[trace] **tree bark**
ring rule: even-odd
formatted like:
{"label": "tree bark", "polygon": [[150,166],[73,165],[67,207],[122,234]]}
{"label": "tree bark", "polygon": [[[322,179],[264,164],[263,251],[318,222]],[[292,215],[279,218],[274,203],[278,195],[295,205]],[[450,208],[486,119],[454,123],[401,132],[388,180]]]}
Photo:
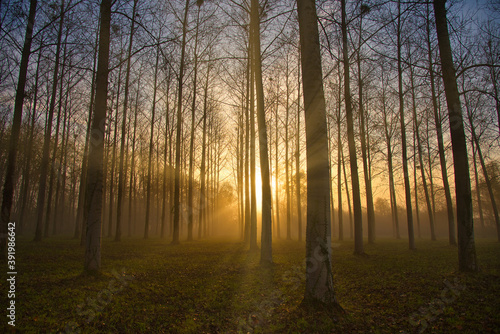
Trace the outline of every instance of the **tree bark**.
{"label": "tree bark", "polygon": [[86,242],[84,262],[84,270],[88,272],[96,272],[100,270],[101,264],[101,238],[102,194],[103,165],[104,143],[104,127],[106,118],[108,82],[111,11],[111,0],[102,0],[100,7],[100,32],[97,75],[96,78],[96,91],[95,110],[93,115],[90,145],[88,173],[87,179],[85,209],[87,211],[86,232]]}
{"label": "tree bark", "polygon": [[322,305],[328,307],[340,307],[336,299],[333,283],[331,256],[330,208],[329,203],[330,190],[328,156],[328,146],[326,114],[326,110],[323,87],[320,48],[315,0],[299,0],[297,4],[300,37],[303,90],[305,115],[306,139],[307,180],[307,220],[306,243],[306,288],[303,303],[313,305]]}
{"label": "tree bark", "polygon": [[261,256],[260,263],[264,265],[268,265],[272,263],[272,233],[271,204],[272,202],[269,169],[269,161],[265,112],[261,57],[260,36],[260,27],[259,0],[251,0],[251,23],[253,31],[253,65],[255,77],[257,104],[257,115],[259,138],[259,148],[262,190],[262,195],[261,222],[262,226],[261,233]]}
{"label": "tree bark", "polygon": [[458,237],[458,245],[459,271],[470,271],[474,272],[478,270],[473,229],[473,223],[472,200],[470,180],[468,159],[465,134],[459,95],[453,61],[446,17],[445,0],[433,0],[434,7],[436,26],[446,97],[448,108],[454,165],[455,177],[455,184],[457,215]]}
{"label": "tree bark", "polygon": [[[38,193],[37,202],[36,227],[34,242],[42,241],[43,215],[46,198],[45,194],[46,190],[50,155],[50,146],[52,126],[53,116],[55,107],[55,103],[57,91],[57,85],[59,77],[59,64],[64,18],[64,0],[62,0],[61,7],[61,16],[59,22],[55,60],[51,96],[49,108],[47,112],[47,123],[42,152],[42,159],[40,167],[39,189]],[[47,225],[49,222],[45,221]]]}
{"label": "tree bark", "polygon": [[353,116],[352,99],[350,89],[350,83],[348,47],[347,34],[346,9],[346,0],[341,0],[342,22],[341,26],[342,34],[342,46],[344,69],[344,88],[346,115],[347,127],[348,143],[350,162],[352,189],[354,221],[354,254],[360,255],[364,253],[362,223],[362,215],[359,180],[357,161],[356,145],[354,135],[354,127]]}

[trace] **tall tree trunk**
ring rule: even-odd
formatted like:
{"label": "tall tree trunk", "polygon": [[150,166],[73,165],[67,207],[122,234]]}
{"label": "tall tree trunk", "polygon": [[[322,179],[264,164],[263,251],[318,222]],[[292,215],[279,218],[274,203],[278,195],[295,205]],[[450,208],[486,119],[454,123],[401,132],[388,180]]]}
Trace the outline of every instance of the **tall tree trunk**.
{"label": "tall tree trunk", "polygon": [[208,92],[210,73],[211,66],[209,61],[207,68],[206,80],[204,90],[203,120],[202,137],[202,154],[200,170],[200,208],[198,220],[199,221],[198,230],[198,239],[201,239],[202,235],[202,225],[206,224],[206,219],[205,215],[207,203],[206,198],[206,150],[207,134],[208,100]]}
{"label": "tall tree trunk", "polygon": [[279,127],[279,121],[278,117],[279,105],[279,76],[277,76],[277,85],[276,89],[277,89],[275,116],[275,209],[277,232],[277,238],[279,239],[281,238],[280,223],[280,218],[279,211],[280,213],[279,190],[279,131],[278,133]]}
{"label": "tall tree trunk", "polygon": [[346,0],[341,0],[342,22],[341,26],[342,34],[342,46],[344,69],[344,88],[346,115],[349,153],[353,199],[354,225],[354,234],[355,232],[354,245],[355,249],[353,253],[359,255],[364,253],[362,223],[362,214],[360,192],[359,177],[358,172],[356,147],[354,135],[354,128],[352,104],[352,99],[350,89],[349,58],[348,53],[347,28],[346,15]]}
{"label": "tall tree trunk", "polygon": [[135,218],[132,212],[132,207],[133,193],[135,197],[135,192],[133,192],[135,187],[135,177],[136,179],[135,164],[136,160],[135,158],[136,142],[137,120],[139,103],[140,91],[141,76],[139,76],[137,84],[137,88],[135,101],[134,114],[133,132],[132,139],[132,148],[130,160],[131,160],[131,167],[129,183],[128,204],[128,236],[130,237],[132,234],[132,222]]}
{"label": "tall tree trunk", "polygon": [[[163,239],[165,236],[166,219],[167,203],[167,194],[168,172],[170,166],[167,165],[167,161],[168,151],[170,145],[169,140],[170,118],[170,101],[169,97],[170,93],[170,72],[166,79],[165,105],[166,114],[165,127],[165,145],[164,150],[163,169],[162,200],[163,200],[162,204],[161,227],[160,237]],[[169,211],[169,216],[171,215]]]}
{"label": "tall tree trunk", "polygon": [[[159,65],[160,49],[158,45],[157,50],[154,71],[154,81],[153,96],[151,116],[150,136],[148,158],[148,172],[146,184],[147,189],[146,192],[146,213],[145,220],[144,239],[148,239],[149,233],[149,228],[151,197],[151,188],[152,166],[152,159],[154,147],[154,127],[156,108],[156,99],[158,87],[158,75]],[[160,38],[159,35],[158,42]]]}
{"label": "tall tree trunk", "polygon": [[16,162],[17,148],[22,120],[22,111],[25,94],[25,89],[29,59],[31,53],[32,35],[35,21],[35,17],[37,4],[37,0],[30,0],[30,6],[24,42],[21,57],[20,67],[16,92],[13,118],[10,138],[9,143],[6,172],[3,185],[0,224],[0,252],[5,257],[7,253],[7,228],[10,221],[10,216],[13,202],[14,184],[14,177],[16,166]]}
{"label": "tall tree trunk", "polygon": [[[256,161],[255,138],[255,72],[252,65],[250,72],[250,166],[251,188],[250,190],[251,194],[250,203],[251,207],[250,212],[250,250],[254,251],[258,250],[257,241],[257,213],[256,190]],[[253,43],[251,43],[250,52],[250,60],[253,53]],[[250,37],[251,41],[253,38],[253,32],[251,28]]]}
{"label": "tall tree trunk", "polygon": [[180,180],[181,158],[181,141],[182,119],[182,111],[183,85],[183,81],[185,66],[185,57],[186,39],[188,22],[189,0],[186,0],[183,21],[183,29],[181,47],[181,55],[178,80],[178,90],[177,113],[176,145],[175,166],[174,202],[173,229],[173,237],[172,244],[179,244],[179,232],[180,210]]}
{"label": "tall tree trunk", "polygon": [[289,87],[289,80],[288,57],[286,60],[286,84],[285,82],[286,90],[285,121],[284,125],[285,129],[285,173],[286,203],[286,207],[287,229],[287,240],[291,240],[291,207],[290,192],[289,161],[289,94],[290,96]]}
{"label": "tall tree trunk", "polygon": [[418,191],[417,170],[418,166],[417,157],[417,141],[416,137],[417,131],[417,125],[415,121],[413,129],[414,130],[413,141],[413,149],[414,153],[413,166],[414,185],[415,205],[415,214],[417,222],[417,231],[418,238],[421,238],[421,232],[420,215],[419,208]]}
{"label": "tall tree trunk", "polygon": [[[59,22],[55,60],[50,104],[47,113],[48,120],[44,139],[42,158],[40,169],[39,188],[37,202],[36,229],[34,241],[42,241],[43,215],[46,197],[45,195],[47,183],[47,176],[49,165],[50,146],[52,125],[54,111],[57,91],[57,85],[59,77],[59,64],[64,18],[64,6],[65,0],[62,0],[61,7],[61,16]],[[47,225],[50,222],[46,222]]]}
{"label": "tall tree trunk", "polygon": [[438,147],[438,152],[440,160],[441,172],[442,177],[447,209],[447,214],[449,234],[449,241],[450,245],[456,245],[457,243],[456,239],[454,214],[448,177],[444,145],[443,133],[441,120],[439,116],[438,104],[437,100],[435,84],[435,79],[433,67],[432,50],[430,35],[430,10],[428,5],[427,7],[427,17],[429,18],[426,23],[427,35],[428,65],[428,70],[429,72],[433,114],[435,123]]}
{"label": "tall tree trunk", "polygon": [[299,0],[297,4],[300,36],[303,88],[306,134],[307,184],[307,221],[306,244],[306,288],[303,303],[331,307],[341,308],[337,302],[333,282],[331,255],[330,208],[329,203],[330,190],[328,156],[328,146],[326,114],[326,109],[323,89],[320,46],[315,1],[311,0]]}
{"label": "tall tree trunk", "polygon": [[363,13],[361,13],[359,27],[359,37],[357,55],[358,79],[358,89],[360,128],[360,135],[362,159],[364,176],[366,195],[367,215],[368,237],[368,243],[373,244],[375,241],[375,218],[373,198],[372,187],[368,164],[367,157],[367,148],[365,128],[365,114],[363,96],[363,83],[361,63],[361,49],[363,41],[362,40],[362,21]]}
{"label": "tall tree trunk", "polygon": [[401,1],[398,0],[397,38],[397,57],[398,79],[399,114],[401,131],[402,162],[403,170],[404,184],[406,204],[407,222],[408,227],[409,249],[412,250],[416,249],[415,244],[413,226],[413,219],[411,197],[411,192],[409,180],[409,174],[407,160],[407,150],[406,129],[403,94],[404,96],[402,78],[403,74],[401,52],[402,48],[401,35]]}
{"label": "tall tree trunk", "polygon": [[188,218],[188,235],[187,240],[192,242],[193,238],[193,223],[194,219],[193,214],[193,183],[194,175],[193,177],[194,167],[194,152],[195,130],[196,106],[197,87],[198,61],[198,54],[197,56],[198,48],[198,44],[199,22],[200,10],[199,5],[197,10],[196,29],[195,35],[194,58],[194,66],[193,89],[193,93],[191,111],[191,119],[190,140],[189,153],[188,198],[187,212]]}
{"label": "tall tree trunk", "polygon": [[262,216],[261,221],[262,226],[261,233],[261,256],[260,263],[265,265],[272,264],[272,234],[271,205],[272,201],[269,168],[269,160],[267,138],[267,133],[264,100],[264,94],[262,74],[260,35],[260,27],[259,0],[251,0],[251,24],[253,31],[253,65],[255,77],[257,104],[257,115],[259,138],[259,146],[260,164],[262,184],[262,205],[261,212]]}
{"label": "tall tree trunk", "polygon": [[[301,194],[300,166],[300,105],[301,93],[300,95],[301,84],[300,75],[301,77],[300,68],[300,48],[299,46],[298,69],[298,79],[297,83],[298,85],[297,108],[297,125],[295,161],[296,161],[296,193],[297,207],[298,229],[298,240],[302,242],[302,217]],[[332,215],[333,213],[333,196],[331,196],[332,209]],[[330,192],[331,195],[333,194]]]}
{"label": "tall tree trunk", "polygon": [[343,214],[342,191],[342,170],[343,160],[342,147],[341,124],[341,115],[342,93],[342,77],[340,69],[340,62],[338,62],[338,70],[339,78],[338,91],[337,102],[338,100],[337,109],[337,118],[336,122],[337,126],[337,185],[338,207],[338,217],[339,237],[339,241],[343,241]]}
{"label": "tall tree trunk", "polygon": [[121,241],[121,222],[122,212],[123,194],[125,190],[126,175],[127,171],[124,167],[126,130],[129,93],[130,74],[132,50],[134,31],[137,4],[139,0],[134,0],[133,7],[131,27],[130,30],[127,57],[127,63],[124,93],[124,101],[122,118],[121,135],[120,158],[119,169],[118,192],[117,201],[116,228],[115,241]]}
{"label": "tall tree trunk", "polygon": [[478,271],[475,247],[473,228],[472,198],[471,191],[468,158],[462,113],[453,62],[446,17],[445,0],[433,0],[435,14],[436,28],[438,39],[445,91],[448,108],[454,165],[455,177],[456,204],[457,210],[458,242],[459,271]]}
{"label": "tall tree trunk", "polygon": [[100,7],[100,31],[97,76],[96,77],[96,86],[95,109],[92,122],[92,133],[101,135],[98,139],[90,141],[91,149],[89,153],[89,158],[88,175],[87,179],[85,209],[87,211],[86,218],[86,242],[84,264],[85,271],[90,272],[96,272],[100,270],[101,264],[101,239],[102,195],[103,164],[104,146],[104,129],[106,117],[106,111],[108,86],[110,31],[111,15],[111,0],[102,0]]}

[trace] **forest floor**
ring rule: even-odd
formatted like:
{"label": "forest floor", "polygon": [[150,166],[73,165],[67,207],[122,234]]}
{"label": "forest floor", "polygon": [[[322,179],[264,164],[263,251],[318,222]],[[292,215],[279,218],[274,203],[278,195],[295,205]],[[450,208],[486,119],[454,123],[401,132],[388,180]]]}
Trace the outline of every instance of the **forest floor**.
{"label": "forest floor", "polygon": [[[84,250],[75,239],[51,238],[36,244],[25,238],[18,238],[16,248],[16,330],[25,333],[406,333],[500,333],[500,244],[492,239],[477,239],[477,257],[482,271],[475,274],[457,273],[457,248],[448,245],[446,240],[435,241],[417,240],[417,251],[409,251],[406,241],[384,239],[365,247],[366,257],[353,256],[353,241],[333,242],[333,265],[334,283],[338,300],[345,310],[345,314],[306,310],[300,306],[305,284],[305,243],[280,240],[273,244],[274,265],[270,268],[259,267],[260,253],[249,253],[242,243],[226,240],[183,242],[179,245],[172,245],[164,240],[152,238],[148,240],[124,238],[118,243],[109,238],[103,238],[102,261],[102,274],[96,277],[82,274]],[[8,304],[5,278],[0,281],[1,292],[0,304],[4,313]],[[8,333],[13,327],[7,326],[4,314],[0,332]]]}

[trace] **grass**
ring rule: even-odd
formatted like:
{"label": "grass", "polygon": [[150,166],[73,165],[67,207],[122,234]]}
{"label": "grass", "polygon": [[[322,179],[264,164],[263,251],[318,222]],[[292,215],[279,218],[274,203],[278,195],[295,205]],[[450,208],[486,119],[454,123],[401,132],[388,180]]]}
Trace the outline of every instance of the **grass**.
{"label": "grass", "polygon": [[[500,333],[500,243],[487,239],[477,240],[477,253],[482,272],[475,274],[457,273],[457,248],[448,245],[444,239],[436,242],[418,240],[416,251],[409,251],[405,241],[379,240],[375,245],[366,245],[367,257],[352,256],[353,244],[349,241],[333,244],[333,264],[334,282],[338,300],[347,313],[342,315],[321,311],[308,311],[299,306],[303,296],[305,244],[294,241],[278,241],[273,244],[274,267],[266,268],[259,267],[259,254],[249,253],[243,244],[227,240],[185,242],[175,246],[158,239],[124,239],[120,244],[104,238],[102,253],[102,274],[98,276],[82,275],[83,250],[75,240],[55,237],[37,244],[19,237],[17,242],[16,330],[27,333],[307,333],[457,333]],[[6,293],[1,293],[0,304],[4,310],[8,302]],[[4,320],[0,332],[6,332],[12,329]],[[1,291],[6,291],[6,278],[0,281]]]}

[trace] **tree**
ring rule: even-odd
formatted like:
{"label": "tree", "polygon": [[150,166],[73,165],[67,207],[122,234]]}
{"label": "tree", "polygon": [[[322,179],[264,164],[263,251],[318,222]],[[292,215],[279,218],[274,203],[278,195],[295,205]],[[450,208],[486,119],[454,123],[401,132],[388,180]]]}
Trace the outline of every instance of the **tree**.
{"label": "tree", "polygon": [[298,0],[297,5],[299,24],[303,88],[306,134],[307,184],[307,219],[306,242],[306,288],[303,303],[308,304],[340,308],[336,299],[331,268],[331,255],[330,192],[328,153],[328,145],[325,101],[324,97],[319,38],[315,0]]}
{"label": "tree", "polygon": [[472,200],[468,159],[464,126],[460,101],[452,55],[446,15],[445,0],[434,0],[433,5],[435,14],[436,28],[438,39],[438,43],[446,97],[448,108],[454,165],[458,236],[458,247],[459,271],[470,271],[474,272],[478,270],[475,247],[473,223]]}
{"label": "tree", "polygon": [[[40,173],[37,203],[36,228],[34,241],[42,241],[43,216],[46,198],[47,175],[49,166],[50,146],[52,126],[53,116],[56,102],[57,86],[59,76],[60,54],[62,43],[62,38],[65,9],[64,10],[65,1],[62,0],[60,8],[61,13],[60,16],[57,36],[55,60],[52,83],[50,103],[48,111],[46,129],[44,140],[42,156],[42,160],[40,168]],[[46,225],[50,222],[46,221]]]}
{"label": "tree", "polygon": [[264,93],[262,79],[261,49],[260,44],[260,25],[259,4],[259,0],[252,0],[251,5],[251,20],[253,43],[252,49],[253,51],[253,67],[255,75],[255,80],[257,100],[257,117],[259,133],[259,144],[260,164],[262,183],[262,210],[261,251],[261,264],[272,264],[272,233],[271,204],[272,198],[271,193],[267,136],[264,102]]}
{"label": "tree", "polygon": [[14,112],[8,151],[6,174],[5,173],[2,195],[0,230],[0,253],[7,254],[6,250],[7,242],[7,227],[10,220],[10,216],[13,202],[14,186],[14,175],[16,166],[17,144],[18,144],[22,118],[22,112],[25,95],[25,88],[30,55],[31,51],[32,38],[37,5],[37,0],[31,0],[23,47],[22,51],[20,67],[15,99]]}
{"label": "tree", "polygon": [[401,51],[402,49],[401,33],[402,29],[401,18],[401,1],[398,0],[397,34],[397,57],[398,79],[399,114],[400,120],[401,136],[402,158],[403,171],[406,206],[408,231],[409,243],[409,249],[412,250],[416,248],[415,244],[413,226],[413,218],[411,198],[411,190],[410,188],[407,152],[406,130],[405,115],[404,110],[403,87],[402,76],[403,78],[402,59]]}
{"label": "tree", "polygon": [[108,83],[111,12],[111,0],[102,0],[100,7],[100,24],[98,62],[96,81],[96,87],[95,108],[92,123],[92,134],[94,138],[90,141],[89,163],[88,167],[86,193],[85,210],[87,211],[84,268],[86,272],[96,272],[100,270],[101,262],[101,233],[102,199],[103,162],[104,148],[104,125],[106,118]]}
{"label": "tree", "polygon": [[121,225],[122,207],[126,176],[127,171],[124,167],[125,149],[127,114],[129,95],[129,87],[131,67],[131,58],[133,42],[135,21],[136,19],[136,11],[138,0],[134,0],[133,7],[131,27],[130,28],[129,41],[127,55],[127,61],[124,94],[124,99],[122,120],[121,133],[120,159],[119,168],[118,192],[117,203],[116,228],[115,241],[121,241]]}
{"label": "tree", "polygon": [[341,0],[341,9],[342,21],[341,25],[342,33],[342,48],[344,68],[344,88],[346,115],[349,152],[353,200],[354,224],[354,238],[355,248],[354,253],[358,255],[364,254],[362,223],[362,214],[360,192],[359,177],[358,172],[356,147],[354,135],[353,109],[352,104],[352,98],[350,90],[350,78],[347,31],[346,8],[346,0]]}

